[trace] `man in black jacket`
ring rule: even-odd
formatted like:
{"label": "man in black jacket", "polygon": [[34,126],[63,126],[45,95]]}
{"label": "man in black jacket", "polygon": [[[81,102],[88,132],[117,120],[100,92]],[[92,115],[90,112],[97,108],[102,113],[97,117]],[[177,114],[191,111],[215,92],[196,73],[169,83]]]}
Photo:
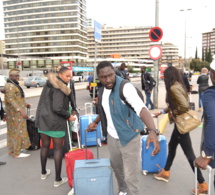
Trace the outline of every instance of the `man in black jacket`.
{"label": "man in black jacket", "polygon": [[151,100],[150,97],[151,99],[151,95],[153,87],[153,79],[150,74],[146,71],[146,67],[145,66],[141,67],[141,78],[142,90],[146,91],[145,92],[146,98],[146,107],[148,108],[149,103],[151,107],[150,110],[153,110],[154,109],[154,105]]}
{"label": "man in black jacket", "polygon": [[[5,121],[6,119],[6,115],[4,110],[3,107],[2,102],[0,97],[0,112],[1,120]],[[4,165],[7,163],[5,162],[0,162],[0,165]]]}

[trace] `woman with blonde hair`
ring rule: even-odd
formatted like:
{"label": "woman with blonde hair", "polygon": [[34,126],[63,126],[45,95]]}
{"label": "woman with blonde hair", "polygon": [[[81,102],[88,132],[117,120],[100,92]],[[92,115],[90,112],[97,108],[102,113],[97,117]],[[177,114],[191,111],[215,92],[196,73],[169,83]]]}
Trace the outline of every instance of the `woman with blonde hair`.
{"label": "woman with blonde hair", "polygon": [[197,84],[199,84],[198,88],[199,96],[199,110],[197,111],[201,112],[202,111],[201,106],[202,108],[202,98],[204,93],[209,86],[208,81],[209,80],[208,73],[208,69],[206,68],[202,68],[201,73],[202,74],[198,77],[197,82]]}

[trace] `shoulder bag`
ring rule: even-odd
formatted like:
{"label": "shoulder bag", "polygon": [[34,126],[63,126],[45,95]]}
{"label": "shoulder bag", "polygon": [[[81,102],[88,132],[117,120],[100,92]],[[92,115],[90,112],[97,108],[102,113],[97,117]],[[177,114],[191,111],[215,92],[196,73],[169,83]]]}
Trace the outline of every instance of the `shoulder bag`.
{"label": "shoulder bag", "polygon": [[201,120],[199,118],[197,114],[194,110],[190,110],[180,115],[176,115],[175,120],[176,125],[178,130],[181,134],[185,134],[193,130],[201,124]]}

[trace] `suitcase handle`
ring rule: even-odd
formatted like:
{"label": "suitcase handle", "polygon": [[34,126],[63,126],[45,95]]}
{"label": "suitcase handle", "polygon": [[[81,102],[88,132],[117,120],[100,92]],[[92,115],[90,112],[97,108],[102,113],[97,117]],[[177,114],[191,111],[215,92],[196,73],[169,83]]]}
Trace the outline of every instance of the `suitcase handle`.
{"label": "suitcase handle", "polygon": [[[208,195],[211,195],[211,191],[212,177],[211,179],[212,175],[212,170],[213,170],[211,166],[207,165],[207,167],[206,167],[209,173],[209,178],[208,187],[209,187],[208,191]],[[194,164],[195,168],[195,195],[199,194],[198,193],[197,186],[198,181],[197,183],[197,168]]]}
{"label": "suitcase handle", "polygon": [[[99,159],[99,152],[98,145],[99,145],[98,132],[96,128],[96,140],[97,154],[97,159]],[[86,131],[88,130],[86,128],[85,133],[85,140],[86,154],[86,161],[88,159],[88,155],[87,144],[87,135],[86,137],[87,133],[91,133]]]}

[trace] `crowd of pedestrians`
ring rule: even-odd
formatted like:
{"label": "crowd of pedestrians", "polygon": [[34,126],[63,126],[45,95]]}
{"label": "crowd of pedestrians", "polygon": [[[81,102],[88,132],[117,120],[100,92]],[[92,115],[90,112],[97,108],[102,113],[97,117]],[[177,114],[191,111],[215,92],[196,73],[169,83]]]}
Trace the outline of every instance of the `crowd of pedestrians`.
{"label": "crowd of pedestrians", "polygon": [[[124,62],[116,70],[109,61],[101,61],[96,68],[96,72],[101,84],[99,88],[97,107],[98,111],[98,116],[88,127],[88,131],[93,131],[101,120],[102,129],[104,137],[107,137],[111,164],[117,180],[118,188],[118,195],[127,195],[129,191],[131,195],[141,195],[138,178],[139,167],[140,139],[140,133],[145,125],[148,129],[147,148],[152,141],[154,148],[151,155],[154,156],[160,151],[160,147],[158,139],[159,131],[155,126],[153,119],[149,110],[155,109],[151,96],[154,87],[152,76],[146,71],[146,67],[141,67],[141,86],[146,98],[146,103],[141,99],[132,83],[128,81],[124,86],[122,92],[127,103],[123,102],[121,98],[120,89],[121,82],[125,79],[130,80],[125,70],[126,66]],[[199,112],[203,106],[203,116],[204,120],[202,144],[202,155],[196,159],[189,133],[181,134],[178,130],[175,121],[176,116],[186,112],[190,109],[189,100],[190,87],[186,86],[186,80],[183,73],[175,67],[169,66],[164,72],[164,80],[166,91],[166,101],[167,107],[158,113],[154,113],[155,118],[162,114],[168,113],[170,121],[174,126],[168,147],[168,155],[165,167],[160,171],[154,175],[155,179],[168,182],[170,178],[170,170],[176,155],[177,146],[180,145],[192,170],[194,171],[194,166],[198,166],[198,194],[208,194],[208,187],[202,174],[200,168],[203,169],[209,164],[215,169],[214,155],[215,151],[214,111],[215,99],[215,65],[211,64],[210,76],[213,86],[209,87],[208,82],[208,69],[203,68],[197,82],[199,85]],[[67,182],[67,177],[61,177],[61,173],[63,153],[63,143],[67,128],[67,120],[74,121],[76,112],[69,114],[69,106],[72,94],[76,94],[74,90],[67,86],[71,79],[71,74],[69,69],[65,67],[60,67],[57,74],[49,73],[47,82],[42,91],[37,109],[35,124],[41,137],[42,143],[42,147],[40,152],[41,172],[41,179],[44,180],[50,175],[51,170],[46,167],[49,148],[51,139],[54,141],[54,152],[55,176],[54,187],[58,187]],[[30,104],[25,102],[25,95],[23,90],[19,84],[19,70],[13,68],[9,73],[9,78],[2,92],[5,96],[5,105],[4,110],[0,99],[0,112],[1,120],[6,120],[7,124],[7,140],[8,154],[16,158],[27,157],[31,154],[23,153],[23,149],[28,149],[31,144],[27,130],[26,121],[27,117],[26,108],[30,108]],[[191,193],[196,193],[194,188]],[[6,162],[0,162],[3,166]],[[132,106],[132,113],[130,110]]]}

